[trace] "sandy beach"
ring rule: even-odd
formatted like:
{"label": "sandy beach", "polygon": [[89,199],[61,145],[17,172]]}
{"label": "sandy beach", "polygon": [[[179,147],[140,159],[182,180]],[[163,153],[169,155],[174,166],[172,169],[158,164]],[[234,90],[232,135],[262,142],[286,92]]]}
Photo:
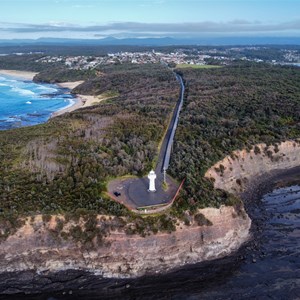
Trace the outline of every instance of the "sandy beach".
{"label": "sandy beach", "polygon": [[[102,95],[96,96],[88,95],[76,94],[76,98],[74,98],[75,102],[72,106],[67,107],[55,112],[51,115],[51,119],[53,117],[59,116],[65,113],[71,112],[78,109],[83,107],[87,107],[98,104],[99,103],[107,99],[111,98],[112,97],[100,96]],[[73,82],[67,82],[57,83],[57,85],[63,88],[67,88],[71,90],[73,89],[84,82],[85,81],[77,81]]]}
{"label": "sandy beach", "polygon": [[[74,104],[65,108],[62,109],[55,112],[51,115],[51,118],[54,117],[61,115],[68,112],[71,112],[80,108],[94,105],[108,98],[106,97],[97,96],[83,95],[79,95],[79,94],[72,100],[74,100]],[[34,76],[39,73],[33,72],[14,70],[5,70],[1,69],[0,71],[0,75],[5,75],[17,77],[24,80],[33,80]],[[66,88],[71,90],[73,89],[84,82],[85,81],[76,81],[74,82],[68,82],[56,83],[59,87]]]}
{"label": "sandy beach", "polygon": [[63,114],[74,111],[80,108],[87,107],[98,104],[99,103],[104,100],[109,99],[106,97],[96,96],[84,95],[78,94],[77,94],[75,99],[74,97],[75,103],[71,106],[67,107],[55,112],[51,115],[51,118],[62,115]]}
{"label": "sandy beach", "polygon": [[5,70],[1,69],[0,71],[0,75],[5,75],[17,77],[26,80],[33,80],[34,76],[38,74],[37,72],[22,71],[16,70]]}
{"label": "sandy beach", "polygon": [[[67,107],[55,112],[51,115],[51,118],[54,117],[61,115],[65,113],[71,112],[80,108],[84,107],[88,107],[99,103],[104,100],[108,99],[108,97],[100,96],[102,95],[96,96],[88,95],[76,94],[76,98],[74,98],[75,102],[72,106]],[[69,82],[57,83],[57,85],[63,88],[67,88],[71,90],[73,89],[84,82],[85,81],[78,81],[74,82]]]}
{"label": "sandy beach", "polygon": [[74,104],[70,106],[68,106],[57,111],[51,114],[51,118],[62,115],[65,113],[71,112],[82,107],[83,107],[83,103],[81,99],[77,97],[77,98],[72,99],[74,100]]}

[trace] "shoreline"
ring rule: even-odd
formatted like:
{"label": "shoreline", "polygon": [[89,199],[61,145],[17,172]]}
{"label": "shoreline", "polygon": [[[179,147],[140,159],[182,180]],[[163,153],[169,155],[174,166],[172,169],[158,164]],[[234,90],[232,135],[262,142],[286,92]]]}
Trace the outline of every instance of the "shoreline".
{"label": "shoreline", "polygon": [[81,99],[78,97],[74,97],[74,98],[70,100],[74,102],[72,103],[71,101],[67,106],[60,109],[56,111],[51,114],[49,119],[51,119],[58,116],[62,115],[66,113],[69,113],[83,107],[83,103]]}
{"label": "shoreline", "polygon": [[284,187],[288,187],[292,185],[300,185],[300,166],[296,166],[289,169],[279,169],[270,171],[264,174],[257,177],[251,178],[247,184],[244,191],[240,194],[240,197],[243,201],[244,205],[247,211],[247,206],[252,204],[253,202],[260,201],[263,196],[264,195],[272,191],[272,190]]}
{"label": "shoreline", "polygon": [[[73,111],[80,108],[84,106],[84,102],[86,102],[80,97],[76,96],[73,100],[73,104],[71,100],[70,103],[66,106],[56,111],[51,114],[50,115],[49,119],[63,114],[69,112]],[[34,77],[38,74],[38,72],[34,72],[15,70],[0,69],[0,75],[9,76],[15,77],[22,80],[26,80],[33,81]],[[71,90],[79,85],[85,81],[77,81],[75,82],[71,82],[55,83],[58,87],[63,88],[69,89],[71,93]]]}
{"label": "shoreline", "polygon": [[[265,251],[261,246],[263,239],[262,235],[264,224],[270,221],[264,213],[260,203],[257,201],[250,201],[248,209],[254,212],[257,217],[253,219],[253,225],[251,229],[251,240],[242,245],[239,249],[228,256],[213,260],[209,260],[194,264],[187,264],[170,270],[166,273],[159,272],[135,278],[106,278],[101,274],[90,270],[78,269],[65,269],[53,271],[47,269],[42,271],[37,274],[35,269],[0,273],[0,291],[6,291],[7,287],[6,282],[13,282],[9,287],[13,286],[17,290],[22,290],[25,281],[19,278],[34,278],[35,281],[34,292],[30,287],[26,289],[29,299],[33,294],[37,292],[44,296],[58,298],[66,293],[66,290],[70,290],[75,297],[84,297],[88,299],[94,299],[94,297],[108,299],[120,297],[120,291],[124,299],[130,299],[133,295],[137,298],[147,295],[160,290],[164,290],[166,282],[172,282],[179,278],[189,279],[191,274],[197,274],[197,278],[195,284],[203,283],[203,289],[199,290],[199,294],[206,296],[206,292],[216,288],[219,284],[222,286],[225,280],[233,278],[234,274],[240,270],[241,265],[249,265],[254,264],[256,260],[264,259],[266,255]],[[293,170],[285,170],[276,175],[269,173],[268,177],[274,177],[275,181],[287,180],[288,182],[293,175],[299,175],[296,168]],[[262,176],[260,184],[268,184],[268,179]],[[167,285],[168,290],[177,290],[174,285]],[[217,278],[217,283],[210,285],[211,278]],[[61,277],[68,278],[68,280],[61,284]],[[261,206],[259,214],[254,210]],[[52,285],[56,287],[55,291],[51,290]],[[2,295],[8,295],[2,292]]]}
{"label": "shoreline", "polygon": [[38,74],[38,72],[23,71],[15,70],[0,69],[0,75],[6,75],[20,78],[21,79],[28,80],[32,81],[34,77],[34,76]]}
{"label": "shoreline", "polygon": [[[143,286],[145,284],[149,285],[149,281],[143,281],[149,279],[151,284],[156,280],[173,278],[179,272],[188,272],[189,275],[191,271],[200,269],[205,271],[204,275],[216,274],[209,271],[205,272],[206,268],[213,266],[218,270],[223,268],[229,266],[231,270],[236,270],[240,263],[247,259],[247,257],[252,257],[260,243],[261,239],[261,227],[266,219],[260,218],[253,218],[253,222],[251,228],[251,239],[242,245],[238,250],[234,251],[228,256],[221,258],[217,258],[214,260],[206,260],[199,263],[183,265],[176,267],[165,272],[149,273],[143,276],[127,278],[117,277],[106,277],[89,269],[75,268],[52,270],[47,269],[42,271],[37,275],[35,270],[33,269],[0,273],[1,282],[4,282],[0,286],[0,290],[5,290],[5,281],[8,279],[13,280],[15,288],[22,289],[23,281],[19,279],[21,274],[30,278],[34,277],[37,282],[41,281],[43,284],[45,276],[48,280],[50,284],[42,285],[36,285],[34,290],[44,294],[49,293],[53,296],[53,292],[49,292],[49,286],[53,284],[57,284],[62,276],[66,276],[70,279],[67,283],[68,288],[77,296],[82,293],[86,296],[91,296],[95,293],[104,297],[106,294],[105,290],[113,284],[116,288],[115,293],[112,289],[108,296],[118,296],[120,291],[125,289],[126,286],[134,288],[140,284]],[[275,180],[276,182],[271,182],[271,185],[275,185],[277,181],[288,181],[292,178],[299,175],[300,167],[296,167],[289,170],[279,170],[275,172],[270,172],[264,176],[255,179],[255,184],[266,186],[270,183],[270,180]],[[255,201],[248,201],[247,210],[254,211],[260,204],[258,199]],[[76,287],[81,284],[82,277],[86,282],[93,283],[93,289],[89,288],[77,289]],[[253,199],[257,198],[257,190],[250,187],[249,193],[252,193]],[[59,295],[65,291],[65,285],[58,288],[55,295]],[[29,287],[27,291],[29,295],[33,294]]]}
{"label": "shoreline", "polygon": [[[73,100],[72,98],[73,103],[71,102],[66,106],[56,111],[51,114],[49,119],[71,112],[83,107],[87,107],[93,105],[94,103],[98,103],[105,99],[99,97],[88,95],[75,94]],[[12,76],[18,78],[22,80],[28,80],[33,81],[34,77],[39,73],[37,72],[23,71],[18,70],[14,70],[0,69],[0,75],[8,76]],[[71,94],[72,90],[84,82],[85,81],[67,81],[69,82],[53,83],[61,88],[69,89]]]}
{"label": "shoreline", "polygon": [[[166,274],[185,266],[200,262],[209,261],[229,255],[237,251],[249,238],[247,234],[252,222],[233,207],[223,207],[218,208],[206,208],[198,211],[213,224],[209,225],[199,224],[195,221],[187,226],[182,222],[174,232],[170,233],[162,232],[143,237],[137,234],[128,236],[124,231],[111,231],[109,236],[105,237],[104,242],[97,247],[81,253],[79,245],[73,241],[63,241],[55,246],[58,251],[53,251],[53,238],[50,231],[57,226],[58,219],[65,219],[59,215],[52,215],[50,220],[44,223],[41,215],[36,215],[33,222],[28,218],[24,219],[24,225],[2,243],[1,256],[5,253],[11,253],[8,258],[0,262],[0,276],[8,271],[15,272],[30,271],[41,272],[45,270],[52,273],[69,270],[77,270],[86,271],[99,275],[108,280],[112,278],[119,279],[133,279],[156,274]],[[101,223],[105,215],[97,215],[97,223]],[[20,263],[20,259],[27,261],[26,266]],[[40,240],[40,233],[46,238]],[[22,253],[22,259],[17,252]],[[29,243],[24,243],[25,239]]]}
{"label": "shoreline", "polygon": [[[70,104],[70,105],[63,108],[51,114],[50,119],[55,117],[63,115],[63,114],[72,112],[81,108],[92,106],[95,104],[97,104],[106,99],[107,98],[102,98],[99,96],[95,96],[78,94],[74,94],[75,97],[71,100],[74,100],[74,104]],[[71,83],[66,83],[69,84],[73,84]]]}
{"label": "shoreline", "polygon": [[[212,226],[191,224],[187,225],[182,224],[174,233],[160,233],[142,238],[138,236],[128,236],[118,231],[112,232],[107,238],[107,242],[93,250],[78,254],[78,247],[74,244],[65,242],[54,252],[52,240],[47,238],[40,242],[37,235],[38,229],[47,237],[47,228],[55,228],[55,215],[46,225],[42,225],[42,216],[35,216],[35,225],[28,219],[23,227],[13,236],[3,243],[6,253],[10,253],[8,265],[3,264],[0,277],[10,276],[17,288],[24,283],[18,279],[20,272],[27,274],[34,274],[35,280],[43,282],[44,274],[53,278],[49,285],[56,284],[62,274],[77,272],[82,275],[75,278],[85,278],[86,274],[98,280],[100,289],[110,286],[112,281],[121,285],[125,282],[132,284],[149,276],[168,276],[187,268],[193,268],[194,263],[215,264],[214,260],[224,257],[226,261],[239,262],[243,261],[248,254],[252,255],[259,245],[260,241],[260,235],[265,219],[257,217],[257,210],[261,206],[260,195],[279,185],[287,186],[291,183],[300,180],[300,166],[295,162],[296,166],[285,169],[271,169],[258,176],[251,174],[243,192],[238,194],[242,198],[247,215],[243,209],[222,206],[218,209],[208,208],[199,210],[206,218],[212,222]],[[41,292],[48,291],[49,286],[41,284],[34,287]],[[17,249],[25,253],[21,261],[12,249]],[[76,293],[77,281],[71,278],[68,282]],[[30,243],[23,245],[20,236],[24,237]],[[292,147],[292,150],[298,153],[298,145]],[[256,262],[257,256],[251,256],[252,263]],[[15,274],[5,272],[7,266]],[[24,259],[27,263],[25,267],[21,263]],[[272,165],[276,167],[276,162],[272,160]],[[65,265],[65,257],[69,259]],[[270,158],[263,156],[266,160],[270,160]],[[103,217],[98,215],[99,221]],[[292,159],[292,153],[288,155]],[[260,164],[260,159],[256,156]],[[253,221],[249,220],[249,215]],[[34,272],[38,271],[38,275]]]}
{"label": "shoreline", "polygon": [[[102,97],[101,95],[97,96],[90,95],[74,94],[73,93],[74,96],[73,101],[74,99],[74,104],[70,105],[55,112],[51,114],[50,118],[56,117],[62,115],[66,113],[69,113],[81,108],[88,107],[99,103],[104,100],[109,99],[106,97]],[[69,81],[70,82],[54,83],[57,85],[62,88],[70,89],[71,94],[72,90],[81,84],[85,82],[83,81],[77,81],[73,82]]]}

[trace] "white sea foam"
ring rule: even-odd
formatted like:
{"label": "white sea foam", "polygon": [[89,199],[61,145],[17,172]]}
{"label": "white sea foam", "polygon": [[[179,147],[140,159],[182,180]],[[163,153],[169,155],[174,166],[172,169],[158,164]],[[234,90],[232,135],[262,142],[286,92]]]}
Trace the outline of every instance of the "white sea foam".
{"label": "white sea foam", "polygon": [[76,102],[73,98],[69,98],[71,99],[65,99],[64,102],[69,102],[69,104],[68,105],[61,108],[56,111],[60,111],[70,107],[74,105]]}
{"label": "white sea foam", "polygon": [[61,90],[54,85],[43,85],[28,81],[16,80],[10,77],[0,76],[0,122],[3,120],[0,126],[0,130],[16,127],[29,125],[46,122],[51,112],[74,105],[75,100],[71,98],[66,98],[67,96],[62,93]]}
{"label": "white sea foam", "polygon": [[15,87],[15,84],[11,84],[8,82],[3,82],[5,83],[0,83],[0,86],[7,87],[11,87],[11,88]]}
{"label": "white sea foam", "polygon": [[3,77],[5,76],[0,76],[0,81],[9,82],[17,82],[19,81],[12,78],[14,77],[10,76],[6,77],[7,76]]}
{"label": "white sea foam", "polygon": [[17,93],[23,96],[34,96],[35,94],[35,93],[29,90],[23,89],[18,87],[14,87],[13,89],[12,87],[12,91]]}
{"label": "white sea foam", "polygon": [[7,82],[11,82],[15,83],[19,82],[16,80],[4,78],[6,79],[3,81]]}
{"label": "white sea foam", "polygon": [[21,117],[17,115],[15,116],[9,116],[6,120],[6,122],[14,122],[22,120],[21,119]]}
{"label": "white sea foam", "polygon": [[50,87],[43,86],[39,85],[38,87],[37,85],[37,90],[44,91],[42,92],[54,93],[58,91],[57,89]]}

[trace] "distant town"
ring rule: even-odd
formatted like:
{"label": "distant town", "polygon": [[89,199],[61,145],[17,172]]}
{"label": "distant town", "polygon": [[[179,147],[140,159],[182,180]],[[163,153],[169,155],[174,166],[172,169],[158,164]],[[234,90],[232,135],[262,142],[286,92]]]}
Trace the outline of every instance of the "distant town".
{"label": "distant town", "polygon": [[[278,50],[273,53],[272,48],[264,47],[232,47],[223,49],[214,48],[203,50],[199,50],[196,48],[179,48],[169,52],[163,52],[155,50],[136,52],[122,51],[101,56],[87,56],[83,55],[77,56],[69,56],[65,55],[57,56],[44,56],[35,61],[39,63],[55,64],[59,63],[64,64],[68,69],[86,70],[95,68],[102,65],[129,63],[137,64],[160,63],[172,64],[175,66],[181,65],[202,66],[212,64],[223,65],[227,65],[236,60],[240,60],[256,62],[263,62],[275,64],[296,64],[300,63],[300,50],[282,49]],[[22,55],[20,52],[18,55]]]}
{"label": "distant town", "polygon": [[275,65],[300,65],[300,46],[293,45],[287,46],[198,46],[127,46],[122,46],[50,46],[25,46],[18,49],[23,51],[16,51],[16,48],[0,47],[0,65],[2,69],[19,69],[38,72],[46,68],[85,71],[99,70],[101,67],[109,65],[126,64],[130,63],[139,65],[148,64],[164,64],[174,68],[183,68],[187,67],[200,68],[206,68],[206,66],[224,66],[233,64],[237,61],[244,61],[252,63],[265,63]]}

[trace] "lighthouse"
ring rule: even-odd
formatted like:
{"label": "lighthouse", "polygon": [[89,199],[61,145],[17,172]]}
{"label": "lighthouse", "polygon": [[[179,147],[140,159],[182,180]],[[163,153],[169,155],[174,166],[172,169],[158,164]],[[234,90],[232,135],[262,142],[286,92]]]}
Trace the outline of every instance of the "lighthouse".
{"label": "lighthouse", "polygon": [[156,176],[155,172],[153,170],[151,171],[150,172],[148,176],[149,182],[149,187],[148,191],[151,192],[156,192],[155,186],[155,182]]}

